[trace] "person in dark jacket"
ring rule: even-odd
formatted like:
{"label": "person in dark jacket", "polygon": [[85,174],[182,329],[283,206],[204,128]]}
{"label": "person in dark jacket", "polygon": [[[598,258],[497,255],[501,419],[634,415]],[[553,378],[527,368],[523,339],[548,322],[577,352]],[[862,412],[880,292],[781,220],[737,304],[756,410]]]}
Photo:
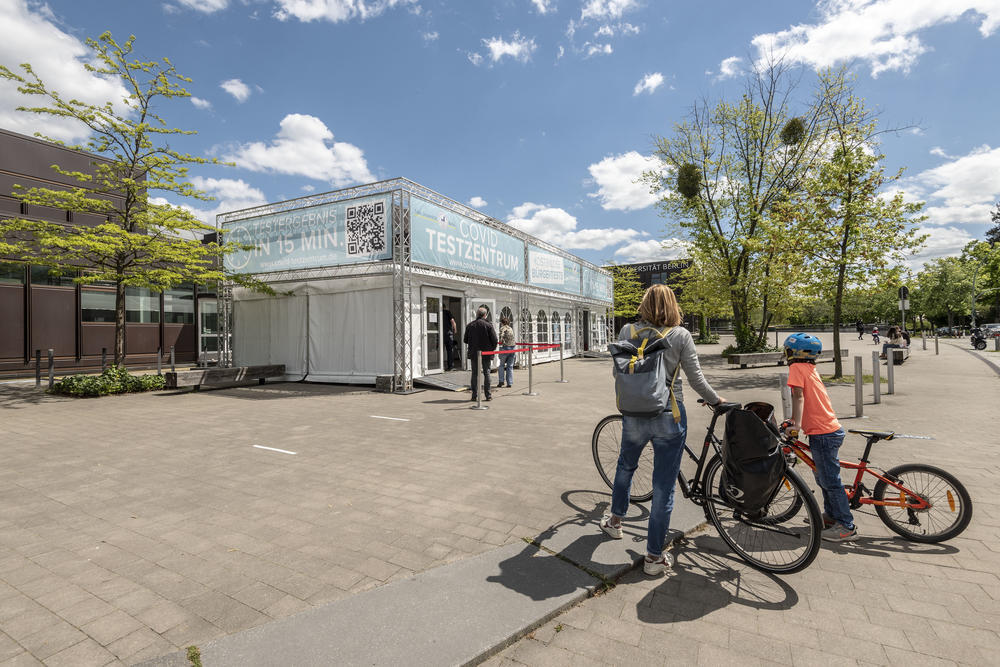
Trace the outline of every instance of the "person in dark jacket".
{"label": "person in dark jacket", "polygon": [[[498,342],[497,334],[491,322],[486,318],[487,312],[486,308],[480,307],[477,311],[477,318],[466,326],[463,341],[467,346],[467,352],[471,367],[471,375],[472,401],[477,400],[479,387],[478,376],[479,371],[476,352],[492,351],[496,349]],[[485,400],[489,402],[492,398],[490,382],[490,372],[492,355],[482,357],[483,389]]]}

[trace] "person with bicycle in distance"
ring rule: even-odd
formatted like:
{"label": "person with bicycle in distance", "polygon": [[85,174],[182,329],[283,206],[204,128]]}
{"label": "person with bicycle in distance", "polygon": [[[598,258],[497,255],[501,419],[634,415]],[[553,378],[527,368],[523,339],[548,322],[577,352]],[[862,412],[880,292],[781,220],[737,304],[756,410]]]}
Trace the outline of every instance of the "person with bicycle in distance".
{"label": "person with bicycle in distance", "polygon": [[834,542],[850,541],[857,539],[857,531],[840,475],[838,452],[846,436],[835,415],[830,398],[814,364],[822,350],[822,343],[817,337],[803,333],[795,333],[784,340],[784,351],[789,370],[787,385],[791,388],[792,402],[792,418],[782,424],[782,429],[788,437],[797,438],[800,430],[809,437],[809,445],[815,464],[815,478],[822,491],[824,510],[822,539]]}
{"label": "person with bicycle in distance", "polygon": [[652,476],[653,495],[650,507],[647,537],[647,554],[644,560],[644,573],[653,576],[663,575],[674,563],[673,555],[664,552],[664,544],[673,508],[675,488],[685,444],[687,428],[681,385],[676,372],[682,367],[692,387],[708,404],[715,405],[723,402],[703,376],[694,342],[689,331],[681,326],[682,314],[673,291],[665,285],[655,284],[646,290],[638,310],[640,322],[625,325],[618,337],[619,341],[632,341],[639,345],[639,356],[646,344],[662,339],[666,345],[657,346],[661,350],[662,374],[657,376],[667,387],[657,387],[658,392],[665,397],[669,391],[669,401],[654,415],[629,414],[619,395],[618,401],[623,417],[621,444],[613,487],[610,511],[600,522],[600,528],[614,539],[623,538],[622,521],[628,510],[632,479],[644,446],[652,441],[654,460]]}

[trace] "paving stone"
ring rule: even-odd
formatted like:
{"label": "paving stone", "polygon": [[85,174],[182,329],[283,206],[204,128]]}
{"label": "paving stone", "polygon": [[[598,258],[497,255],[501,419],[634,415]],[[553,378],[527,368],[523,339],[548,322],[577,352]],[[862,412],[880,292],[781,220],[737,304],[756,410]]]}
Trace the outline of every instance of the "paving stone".
{"label": "paving stone", "polygon": [[82,631],[102,645],[107,645],[120,638],[142,627],[142,625],[138,620],[122,611],[117,610],[80,627]]}
{"label": "paving stone", "polygon": [[115,656],[101,645],[90,639],[85,639],[73,646],[51,656],[45,661],[47,667],[79,667],[87,665],[106,665],[115,660]]}

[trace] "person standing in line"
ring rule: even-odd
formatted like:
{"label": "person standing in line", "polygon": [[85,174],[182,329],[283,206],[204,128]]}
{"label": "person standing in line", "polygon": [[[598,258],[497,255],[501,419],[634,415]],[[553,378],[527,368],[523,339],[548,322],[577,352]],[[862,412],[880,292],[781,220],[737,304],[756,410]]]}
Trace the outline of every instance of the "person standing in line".
{"label": "person standing in line", "polygon": [[[466,326],[463,341],[467,346],[467,352],[471,368],[471,380],[472,396],[471,400],[476,401],[479,395],[479,371],[477,359],[480,357],[476,353],[496,350],[498,338],[492,323],[487,318],[487,309],[481,306],[477,311],[477,318]],[[492,396],[490,382],[491,361],[492,355],[482,357],[483,394],[486,401],[492,401]]]}
{"label": "person standing in line", "polygon": [[[503,387],[512,388],[513,376],[513,370],[515,355],[514,353],[500,355],[500,364],[498,372],[498,382],[497,387]],[[509,318],[502,317],[500,321],[499,341],[501,350],[512,350],[515,346],[515,335]]]}
{"label": "person standing in line", "polygon": [[446,355],[447,356],[446,371],[450,371],[454,369],[455,355],[455,348],[457,344],[455,337],[457,330],[456,323],[452,314],[449,309],[444,309],[442,315],[443,324],[445,336],[444,340]]}
{"label": "person standing in line", "polygon": [[858,335],[858,340],[863,340],[864,330],[864,325],[860,319],[858,319],[855,324]]}
{"label": "person standing in line", "polygon": [[675,487],[685,443],[687,430],[681,383],[675,371],[682,367],[693,389],[711,406],[723,402],[703,376],[694,342],[690,332],[682,326],[682,314],[673,291],[663,284],[653,284],[645,293],[638,310],[640,321],[634,325],[626,325],[618,335],[618,340],[630,340],[631,332],[651,327],[662,333],[669,346],[663,355],[666,377],[671,378],[670,393],[677,406],[677,418],[670,408],[653,418],[623,415],[621,446],[613,488],[610,512],[600,522],[601,529],[612,538],[623,539],[622,520],[628,510],[631,482],[643,449],[651,440],[654,454],[654,467],[652,475],[653,497],[650,505],[647,538],[647,554],[644,561],[644,573],[653,576],[663,575],[674,563],[674,556],[663,549],[673,507]]}

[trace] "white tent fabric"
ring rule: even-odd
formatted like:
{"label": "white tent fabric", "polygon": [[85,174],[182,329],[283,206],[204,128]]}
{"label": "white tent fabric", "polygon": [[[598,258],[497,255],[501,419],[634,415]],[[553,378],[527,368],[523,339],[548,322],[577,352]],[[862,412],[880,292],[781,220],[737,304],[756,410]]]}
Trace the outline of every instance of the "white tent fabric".
{"label": "white tent fabric", "polygon": [[278,296],[265,299],[235,302],[234,323],[239,333],[233,337],[234,365],[242,366],[276,364],[284,364],[286,368],[285,380],[302,380],[306,374],[306,296]]}
{"label": "white tent fabric", "polygon": [[374,383],[376,375],[393,374],[393,304],[391,287],[366,290],[314,295],[309,298],[309,380],[333,382],[362,383]]}

